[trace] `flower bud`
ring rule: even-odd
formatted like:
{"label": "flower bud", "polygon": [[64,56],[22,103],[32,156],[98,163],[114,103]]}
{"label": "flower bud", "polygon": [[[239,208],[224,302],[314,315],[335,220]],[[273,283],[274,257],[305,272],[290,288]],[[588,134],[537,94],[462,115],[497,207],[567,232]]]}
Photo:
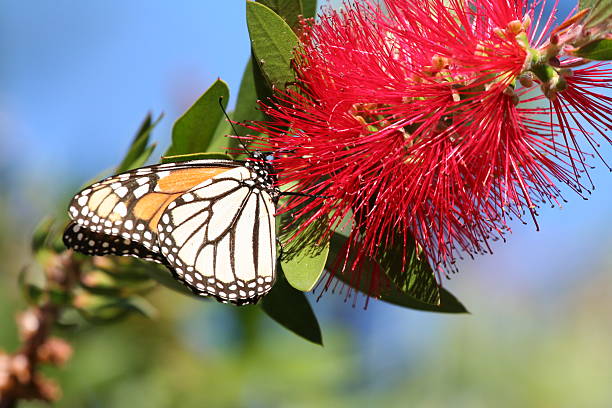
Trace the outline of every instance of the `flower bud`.
{"label": "flower bud", "polygon": [[38,330],[41,324],[39,316],[35,309],[31,308],[23,312],[18,315],[16,320],[20,335],[23,341],[24,340],[30,339]]}
{"label": "flower bud", "polygon": [[41,362],[48,363],[57,366],[63,365],[72,355],[73,351],[71,345],[61,338],[55,337],[51,337],[38,348],[38,357]]}
{"label": "flower bud", "polygon": [[515,20],[508,23],[508,30],[515,35],[521,33],[524,29],[522,22],[518,20]]}
{"label": "flower bud", "polygon": [[533,84],[533,73],[529,72],[525,72],[518,76],[518,79],[520,83],[523,87],[529,88],[534,85]]}

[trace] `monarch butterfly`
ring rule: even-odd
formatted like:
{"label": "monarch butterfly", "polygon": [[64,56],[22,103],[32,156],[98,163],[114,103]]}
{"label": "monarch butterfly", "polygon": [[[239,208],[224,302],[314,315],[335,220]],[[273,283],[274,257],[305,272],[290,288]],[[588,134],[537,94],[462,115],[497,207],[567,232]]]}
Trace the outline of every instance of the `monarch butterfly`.
{"label": "monarch butterfly", "polygon": [[271,289],[276,277],[276,256],[275,209],[280,192],[275,185],[274,171],[261,152],[253,152],[250,159],[243,161],[207,159],[147,166],[106,178],[85,188],[73,197],[68,210],[72,220],[65,230],[63,239],[66,246],[87,255],[128,255],[161,263],[167,266],[176,278],[198,295],[213,297],[221,302],[242,305],[255,303]]}

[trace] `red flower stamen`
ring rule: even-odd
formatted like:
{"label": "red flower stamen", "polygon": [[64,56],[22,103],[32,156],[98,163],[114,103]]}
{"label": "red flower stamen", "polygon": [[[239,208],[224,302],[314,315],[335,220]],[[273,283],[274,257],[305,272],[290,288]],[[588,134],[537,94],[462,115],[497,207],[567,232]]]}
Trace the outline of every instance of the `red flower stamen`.
{"label": "red flower stamen", "polygon": [[[359,254],[352,262],[355,267],[365,257],[375,258],[385,248],[415,240],[418,248],[442,274],[462,253],[490,252],[489,240],[503,237],[508,217],[529,213],[535,224],[538,206],[543,203],[556,204],[562,193],[555,183],[564,183],[579,194],[584,190],[580,178],[586,174],[586,161],[592,154],[583,150],[584,139],[597,152],[597,135],[590,134],[579,120],[589,123],[608,143],[612,100],[594,90],[610,88],[610,71],[601,64],[570,71],[578,59],[563,55],[568,35],[582,17],[567,20],[554,38],[557,42],[544,40],[553,30],[554,17],[543,18],[543,2],[487,0],[385,0],[387,15],[378,7],[365,2],[348,5],[340,12],[327,10],[316,24],[306,25],[294,63],[298,80],[297,87],[276,94],[275,102],[262,107],[271,120],[249,126],[268,135],[260,146],[274,151],[274,163],[282,186],[329,198],[316,200],[294,196],[280,211],[291,211],[298,225],[297,235],[322,214],[329,218],[328,234],[352,213],[352,232],[349,241]],[[548,97],[550,106],[541,103]]]}

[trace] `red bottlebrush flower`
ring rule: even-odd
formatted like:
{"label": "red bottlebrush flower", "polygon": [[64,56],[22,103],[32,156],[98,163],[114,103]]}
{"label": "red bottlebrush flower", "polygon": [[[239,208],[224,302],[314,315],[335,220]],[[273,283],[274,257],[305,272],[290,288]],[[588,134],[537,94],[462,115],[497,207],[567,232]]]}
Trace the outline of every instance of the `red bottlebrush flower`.
{"label": "red bottlebrush flower", "polygon": [[[488,252],[488,241],[503,235],[508,215],[530,213],[535,221],[536,209],[541,202],[556,202],[561,193],[554,181],[561,181],[580,193],[586,155],[578,139],[582,135],[595,147],[592,137],[578,122],[576,114],[591,123],[601,133],[610,127],[610,99],[594,92],[591,87],[609,87],[610,71],[597,66],[569,73],[564,65],[563,47],[545,40],[552,32],[553,18],[542,19],[543,4],[536,7],[524,1],[486,0],[385,0],[387,14],[369,3],[357,3],[340,12],[328,10],[317,23],[306,27],[295,63],[299,87],[278,93],[274,102],[263,108],[272,120],[250,126],[269,135],[262,145],[274,151],[274,163],[281,185],[292,185],[292,189],[329,197],[322,201],[295,196],[286,206],[301,224],[297,234],[321,215],[330,217],[330,231],[351,213],[353,222],[350,240],[362,256],[376,257],[382,249],[414,240],[433,264],[448,267],[460,253]],[[533,95],[534,86],[540,84],[544,94]],[[551,106],[541,105],[547,97]]]}

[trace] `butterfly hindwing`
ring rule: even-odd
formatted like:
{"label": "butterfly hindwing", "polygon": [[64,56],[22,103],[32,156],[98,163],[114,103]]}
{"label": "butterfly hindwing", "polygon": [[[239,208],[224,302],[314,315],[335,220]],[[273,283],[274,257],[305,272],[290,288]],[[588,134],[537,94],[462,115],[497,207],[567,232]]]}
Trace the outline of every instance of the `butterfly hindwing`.
{"label": "butterfly hindwing", "polygon": [[158,224],[158,232],[161,251],[180,278],[197,293],[214,296],[220,301],[241,304],[254,303],[270,290],[275,279],[276,247],[273,198],[255,182],[251,171],[245,167],[239,167],[216,176],[177,198],[165,211]]}
{"label": "butterfly hindwing", "polygon": [[84,254],[95,256],[114,255],[129,255],[152,261],[159,263],[166,264],[165,258],[158,253],[153,252],[138,242],[118,236],[109,236],[99,232],[93,231],[75,222],[71,222],[66,229],[63,236],[64,245]]}

